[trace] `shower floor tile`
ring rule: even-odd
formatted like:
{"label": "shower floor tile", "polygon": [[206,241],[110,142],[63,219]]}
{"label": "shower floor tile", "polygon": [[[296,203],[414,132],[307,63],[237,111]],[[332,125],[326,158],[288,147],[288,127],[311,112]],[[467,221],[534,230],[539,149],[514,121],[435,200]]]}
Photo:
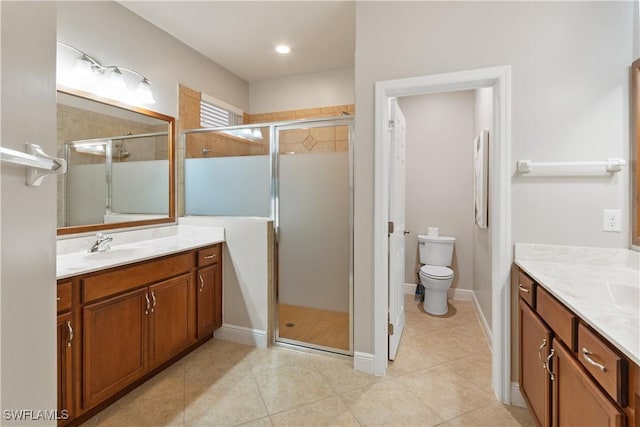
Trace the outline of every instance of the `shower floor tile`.
{"label": "shower floor tile", "polygon": [[349,313],[330,311],[307,307],[283,304],[279,304],[279,337],[343,350],[349,350]]}

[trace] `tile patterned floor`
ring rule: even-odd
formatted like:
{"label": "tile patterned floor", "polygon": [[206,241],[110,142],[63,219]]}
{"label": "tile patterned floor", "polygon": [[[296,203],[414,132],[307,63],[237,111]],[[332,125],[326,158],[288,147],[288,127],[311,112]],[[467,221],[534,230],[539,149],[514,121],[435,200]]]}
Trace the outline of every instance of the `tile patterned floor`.
{"label": "tile patterned floor", "polygon": [[486,341],[470,302],[450,301],[450,314],[439,318],[427,315],[411,296],[407,296],[407,324],[397,358],[389,367],[387,376],[381,378],[353,371],[351,361],[293,351],[281,348],[258,349],[224,341],[212,340],[133,391],[85,423],[85,427],[125,426],[129,427],[158,426],[379,426],[534,426],[527,410],[498,403],[490,389],[490,355]]}

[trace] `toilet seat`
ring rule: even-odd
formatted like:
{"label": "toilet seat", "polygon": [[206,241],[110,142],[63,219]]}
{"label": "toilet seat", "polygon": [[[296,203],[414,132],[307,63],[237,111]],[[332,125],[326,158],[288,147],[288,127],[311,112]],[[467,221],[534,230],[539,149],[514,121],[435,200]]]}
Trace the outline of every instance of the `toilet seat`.
{"label": "toilet seat", "polygon": [[454,276],[454,272],[450,268],[443,266],[425,265],[420,268],[420,276],[437,280],[446,280],[451,278]]}

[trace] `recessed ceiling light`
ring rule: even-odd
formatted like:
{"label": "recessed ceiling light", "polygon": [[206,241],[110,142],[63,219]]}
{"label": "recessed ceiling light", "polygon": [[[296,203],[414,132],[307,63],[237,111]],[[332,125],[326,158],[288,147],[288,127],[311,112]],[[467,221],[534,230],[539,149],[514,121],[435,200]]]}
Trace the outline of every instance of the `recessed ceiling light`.
{"label": "recessed ceiling light", "polygon": [[275,50],[279,53],[282,54],[286,54],[290,53],[291,50],[289,46],[285,45],[278,45]]}

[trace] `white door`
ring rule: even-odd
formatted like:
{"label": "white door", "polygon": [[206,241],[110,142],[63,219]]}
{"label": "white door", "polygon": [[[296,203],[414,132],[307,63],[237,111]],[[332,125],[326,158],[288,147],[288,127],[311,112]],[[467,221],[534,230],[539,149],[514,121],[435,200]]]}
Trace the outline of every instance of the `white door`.
{"label": "white door", "polygon": [[390,223],[389,238],[389,321],[390,325],[389,332],[389,360],[394,360],[397,352],[404,327],[405,320],[404,299],[405,236],[407,234],[405,220],[406,144],[406,120],[397,103],[397,99],[392,99],[390,105],[390,146],[389,219]]}

